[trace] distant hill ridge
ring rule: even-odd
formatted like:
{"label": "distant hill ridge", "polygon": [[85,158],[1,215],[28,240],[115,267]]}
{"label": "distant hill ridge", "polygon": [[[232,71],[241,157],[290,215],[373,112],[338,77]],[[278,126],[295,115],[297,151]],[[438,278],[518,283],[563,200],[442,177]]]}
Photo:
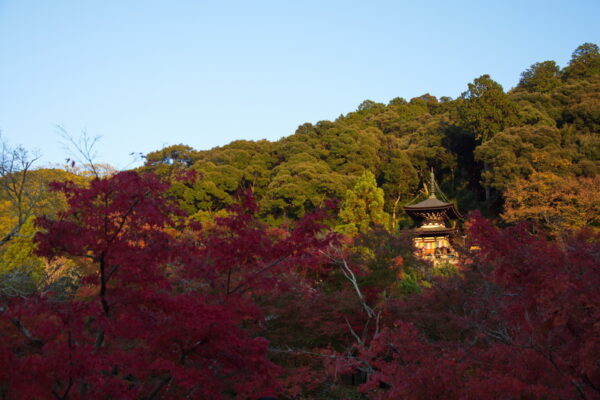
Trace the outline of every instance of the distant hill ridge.
{"label": "distant hill ridge", "polygon": [[407,101],[401,98],[392,99],[387,105],[366,100],[356,110],[331,121],[301,124],[294,134],[276,141],[238,141],[206,151],[197,151],[183,144],[167,147],[148,154],[143,169],[168,177],[180,170],[194,170],[204,177],[193,185],[175,183],[173,190],[180,198],[183,206],[192,213],[213,214],[231,203],[238,187],[251,188],[259,199],[264,218],[276,223],[288,219],[297,219],[329,198],[341,199],[364,170],[372,171],[385,194],[385,208],[389,212],[412,199],[426,180],[431,167],[435,170],[441,187],[449,198],[458,202],[462,211],[481,207],[494,215],[500,214],[508,189],[520,179],[529,179],[533,174],[547,173],[562,177],[596,177],[600,168],[600,55],[597,44],[585,43],[574,51],[569,65],[562,69],[553,61],[538,62],[522,73],[519,85],[507,93],[488,74],[476,78],[458,99],[436,98],[428,94]]}

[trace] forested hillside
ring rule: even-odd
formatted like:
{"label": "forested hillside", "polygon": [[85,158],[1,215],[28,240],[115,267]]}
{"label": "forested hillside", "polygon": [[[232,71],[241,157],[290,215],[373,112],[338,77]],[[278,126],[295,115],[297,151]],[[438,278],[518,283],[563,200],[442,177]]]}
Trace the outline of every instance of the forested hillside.
{"label": "forested hillside", "polygon": [[[202,152],[183,144],[151,152],[140,169],[117,172],[93,161],[90,140],[74,141],[86,162],[78,165],[70,160],[65,169],[35,169],[36,155],[2,141],[0,170],[0,399],[253,399],[304,400],[339,399],[365,400],[432,399],[600,399],[600,50],[588,42],[575,50],[568,66],[561,69],[554,61],[538,62],[522,73],[518,86],[507,92],[487,74],[473,80],[457,100],[424,95],[407,101],[399,97],[384,105],[366,100],[355,110],[334,120],[301,125],[295,133],[278,141],[238,141]],[[466,215],[454,262],[435,265],[416,251],[411,221],[401,207],[429,194],[427,185],[432,169],[444,194]]]}
{"label": "forested hillside", "polygon": [[[356,110],[331,121],[302,124],[294,134],[277,141],[235,141],[225,146],[205,151],[197,151],[183,144],[168,147],[149,154],[142,170],[155,172],[162,176],[173,176],[182,169],[195,171],[203,176],[195,185],[178,184],[175,189],[189,213],[212,214],[233,202],[233,196],[240,187],[251,188],[259,199],[263,217],[273,222],[298,218],[332,198],[343,199],[365,169],[371,171],[385,194],[385,211],[390,214],[400,213],[401,205],[415,199],[433,168],[444,193],[466,211],[478,208],[493,216],[499,214],[505,201],[509,208],[506,219],[513,222],[515,213],[536,221],[545,217],[534,212],[519,214],[518,210],[553,202],[545,185],[553,186],[549,192],[583,190],[592,186],[600,167],[600,58],[597,45],[586,43],[575,50],[568,66],[562,69],[553,61],[538,62],[522,73],[518,86],[507,93],[488,74],[475,78],[458,99],[436,98],[427,94],[409,100],[393,98],[387,105],[366,100]],[[588,207],[571,198],[573,207],[585,214]]]}

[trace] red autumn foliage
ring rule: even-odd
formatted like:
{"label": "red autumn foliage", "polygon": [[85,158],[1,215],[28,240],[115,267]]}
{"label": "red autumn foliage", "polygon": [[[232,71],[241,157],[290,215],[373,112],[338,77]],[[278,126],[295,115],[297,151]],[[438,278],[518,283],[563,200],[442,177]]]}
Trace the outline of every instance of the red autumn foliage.
{"label": "red autumn foliage", "polygon": [[0,331],[0,397],[7,399],[84,399],[253,398],[276,393],[288,398],[319,398],[319,390],[339,384],[341,376],[361,369],[368,379],[359,389],[371,399],[533,399],[600,398],[600,236],[584,230],[558,243],[522,225],[500,230],[476,214],[469,220],[469,238],[481,250],[469,256],[458,275],[434,280],[431,288],[405,299],[389,296],[400,271],[416,267],[408,240],[398,241],[379,231],[357,243],[374,251],[368,258],[352,253],[351,245],[326,230],[321,211],[306,216],[291,229],[272,228],[256,220],[257,204],[249,193],[241,193],[239,202],[207,228],[190,222],[167,195],[168,186],[153,176],[128,172],[92,181],[87,189],[68,183],[54,185],[68,198],[69,209],[54,220],[42,218],[37,221],[43,230],[36,238],[41,256],[67,256],[77,263],[83,272],[76,291],[60,293],[44,291],[27,298],[1,298]]}
{"label": "red autumn foliage", "polygon": [[182,226],[183,215],[165,195],[167,187],[154,176],[125,172],[110,178],[93,180],[87,189],[68,183],[55,185],[68,199],[69,209],[56,220],[41,218],[37,223],[45,230],[36,237],[40,254],[49,257],[64,255],[74,258],[86,269],[78,291],[65,300],[47,292],[25,299],[6,299],[0,325],[3,335],[0,352],[3,367],[0,373],[0,391],[5,399],[185,398],[253,398],[276,391],[279,368],[266,358],[267,341],[255,335],[263,314],[251,295],[267,292],[280,285],[279,274],[290,268],[302,269],[314,265],[314,248],[325,245],[331,238],[318,234],[322,227],[314,214],[302,221],[283,238],[270,234],[266,226],[252,219],[255,204],[251,196],[243,196],[242,203],[210,231],[202,231],[193,226]]}
{"label": "red autumn foliage", "polygon": [[575,398],[600,399],[600,291],[600,237],[587,230],[572,236],[564,243],[550,241],[540,234],[534,236],[526,223],[500,231],[478,215],[474,215],[470,222],[470,239],[481,248],[470,265],[465,266],[462,276],[440,281],[431,289],[405,303],[397,304],[395,312],[404,320],[384,329],[368,346],[359,349],[359,356],[376,371],[361,389],[373,399],[417,399],[434,398],[457,399],[510,399],[514,398],[553,399]]}

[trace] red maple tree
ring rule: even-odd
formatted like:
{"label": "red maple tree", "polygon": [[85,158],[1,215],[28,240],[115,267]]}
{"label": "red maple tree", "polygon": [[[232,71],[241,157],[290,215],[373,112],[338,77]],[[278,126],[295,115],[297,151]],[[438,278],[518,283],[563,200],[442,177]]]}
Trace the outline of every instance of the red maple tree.
{"label": "red maple tree", "polygon": [[312,265],[314,248],[325,244],[330,238],[318,234],[322,227],[315,216],[308,217],[289,232],[274,232],[254,219],[255,203],[248,195],[210,230],[202,230],[198,224],[189,223],[166,194],[168,186],[153,176],[124,171],[110,178],[93,180],[85,189],[69,183],[55,185],[68,199],[69,209],[56,220],[40,218],[37,223],[44,229],[36,238],[40,255],[48,257],[67,256],[77,261],[83,271],[78,290],[66,298],[47,292],[23,299],[5,299],[0,325],[5,338],[0,345],[0,358],[5,366],[0,373],[0,390],[4,398],[32,399],[49,398],[71,399],[118,398],[251,398],[277,391],[276,377],[280,369],[266,358],[267,341],[256,334],[263,315],[253,298],[280,285],[279,276],[291,268],[300,269]]}
{"label": "red maple tree", "polygon": [[459,276],[438,281],[432,288],[406,302],[399,302],[391,307],[401,320],[383,330],[369,345],[359,348],[359,356],[372,367],[374,372],[362,390],[374,399],[474,398],[489,399],[520,398],[539,398],[558,399],[571,398],[600,399],[600,326],[600,237],[590,231],[581,231],[561,243],[549,240],[542,233],[532,234],[530,225],[522,224],[501,231],[476,213],[470,220],[470,239],[481,248]]}

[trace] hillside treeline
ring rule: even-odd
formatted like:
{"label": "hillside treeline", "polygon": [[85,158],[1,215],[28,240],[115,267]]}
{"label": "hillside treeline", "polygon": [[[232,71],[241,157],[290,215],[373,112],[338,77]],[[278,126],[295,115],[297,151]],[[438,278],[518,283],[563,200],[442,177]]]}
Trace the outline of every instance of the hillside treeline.
{"label": "hillside treeline", "polygon": [[[562,69],[553,61],[539,61],[523,72],[517,86],[507,92],[487,74],[476,78],[458,98],[436,97],[426,94],[408,101],[398,97],[385,104],[366,100],[355,110],[330,121],[303,124],[291,135],[274,142],[241,140],[206,151],[197,151],[184,144],[170,146],[148,154],[143,169],[173,179],[181,170],[198,172],[202,177],[193,184],[176,184],[174,189],[186,210],[201,217],[211,215],[232,203],[238,188],[251,188],[259,199],[263,218],[276,223],[289,219],[297,219],[330,198],[343,200],[365,169],[371,171],[385,194],[385,211],[391,215],[401,214],[401,206],[422,193],[432,167],[443,192],[451,199],[456,200],[463,211],[479,208],[493,216],[500,214],[506,201],[505,219],[509,221],[521,218],[561,224],[565,218],[547,219],[547,213],[519,213],[523,208],[531,209],[553,201],[550,197],[562,192],[568,204],[559,203],[574,213],[591,205],[577,203],[582,199],[578,191],[591,189],[600,168],[600,55],[597,44],[585,43],[575,50],[568,65]],[[580,225],[596,221],[582,221],[582,216],[570,216],[569,224]]]}

